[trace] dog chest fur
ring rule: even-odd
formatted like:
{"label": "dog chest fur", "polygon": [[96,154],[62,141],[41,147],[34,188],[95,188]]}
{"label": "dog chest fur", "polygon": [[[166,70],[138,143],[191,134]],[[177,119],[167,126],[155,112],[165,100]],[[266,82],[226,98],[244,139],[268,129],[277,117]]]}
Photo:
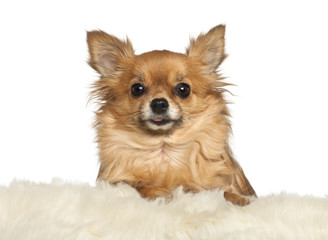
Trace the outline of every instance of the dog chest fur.
{"label": "dog chest fur", "polygon": [[[187,122],[185,127],[176,130],[176,132],[167,136],[148,136],[144,134],[131,134],[129,130],[119,129],[112,121],[106,126],[99,126],[98,128],[100,147],[100,159],[101,163],[100,172],[100,179],[104,178],[111,183],[115,183],[123,181],[137,187],[139,186],[164,187],[169,189],[173,189],[180,185],[192,190],[210,189],[229,185],[230,177],[232,173],[225,159],[225,150],[227,130],[225,124],[225,118],[214,118],[210,119],[198,119],[194,122]],[[213,128],[209,131],[207,127],[213,123]],[[219,120],[222,125],[217,125]],[[202,129],[202,125],[207,126]],[[194,132],[194,128],[199,130]],[[216,181],[212,180],[216,177]]]}

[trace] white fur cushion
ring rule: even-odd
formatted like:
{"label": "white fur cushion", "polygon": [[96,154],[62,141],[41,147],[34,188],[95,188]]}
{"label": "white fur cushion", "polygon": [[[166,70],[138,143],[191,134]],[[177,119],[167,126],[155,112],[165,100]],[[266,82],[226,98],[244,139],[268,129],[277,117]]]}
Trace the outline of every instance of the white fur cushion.
{"label": "white fur cushion", "polygon": [[58,240],[75,239],[87,240],[96,239],[172,239],[176,240],[183,239],[262,239],[328,239],[328,199],[288,194],[272,195],[260,198],[250,205],[245,207],[234,206],[224,200],[222,192],[214,191],[205,191],[195,195],[185,194],[179,188],[174,194],[174,198],[171,202],[167,203],[160,199],[153,201],[142,199],[134,189],[124,184],[113,186],[100,182],[96,188],[92,187],[87,184],[71,183],[66,183],[60,180],[55,180],[50,184],[39,184],[21,181],[14,182],[8,187],[0,186],[0,240],[14,240],[18,239],[31,240],[43,240],[54,239]]}

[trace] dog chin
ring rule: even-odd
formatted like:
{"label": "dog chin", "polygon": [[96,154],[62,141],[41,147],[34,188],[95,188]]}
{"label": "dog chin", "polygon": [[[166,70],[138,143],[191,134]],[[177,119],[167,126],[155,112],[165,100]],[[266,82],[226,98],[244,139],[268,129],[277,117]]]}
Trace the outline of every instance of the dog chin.
{"label": "dog chin", "polygon": [[156,134],[167,134],[169,133],[182,123],[182,118],[176,119],[164,119],[161,121],[155,121],[152,119],[142,120],[144,119],[139,118],[139,123],[141,124],[142,128],[146,130],[151,133]]}

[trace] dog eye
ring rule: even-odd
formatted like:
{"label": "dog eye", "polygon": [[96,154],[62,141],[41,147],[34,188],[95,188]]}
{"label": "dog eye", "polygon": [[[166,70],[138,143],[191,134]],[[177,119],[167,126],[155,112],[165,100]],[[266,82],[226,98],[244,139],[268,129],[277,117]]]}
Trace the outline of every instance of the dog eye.
{"label": "dog eye", "polygon": [[187,98],[190,94],[190,86],[186,83],[179,83],[173,90],[175,94],[176,95],[181,98]]}
{"label": "dog eye", "polygon": [[139,97],[144,94],[145,90],[145,86],[140,83],[134,83],[131,87],[131,94],[135,97]]}

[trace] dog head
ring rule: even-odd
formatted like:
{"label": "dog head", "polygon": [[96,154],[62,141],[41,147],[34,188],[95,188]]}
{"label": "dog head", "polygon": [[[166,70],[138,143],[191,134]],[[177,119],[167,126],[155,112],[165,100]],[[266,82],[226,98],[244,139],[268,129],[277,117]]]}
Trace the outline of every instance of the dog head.
{"label": "dog head", "polygon": [[94,86],[93,96],[101,101],[101,105],[98,114],[98,118],[107,118],[105,122],[115,124],[123,128],[136,129],[155,134],[168,134],[183,126],[185,122],[198,116],[211,104],[215,105],[221,97],[221,89],[225,84],[220,81],[217,69],[226,56],[224,52],[224,46],[225,26],[220,25],[212,29],[208,33],[199,35],[196,39],[191,39],[185,54],[166,51],[153,51],[136,55],[129,39],[121,40],[102,31],[87,32],[87,39],[90,55],[89,65],[100,74],[100,78]]}

